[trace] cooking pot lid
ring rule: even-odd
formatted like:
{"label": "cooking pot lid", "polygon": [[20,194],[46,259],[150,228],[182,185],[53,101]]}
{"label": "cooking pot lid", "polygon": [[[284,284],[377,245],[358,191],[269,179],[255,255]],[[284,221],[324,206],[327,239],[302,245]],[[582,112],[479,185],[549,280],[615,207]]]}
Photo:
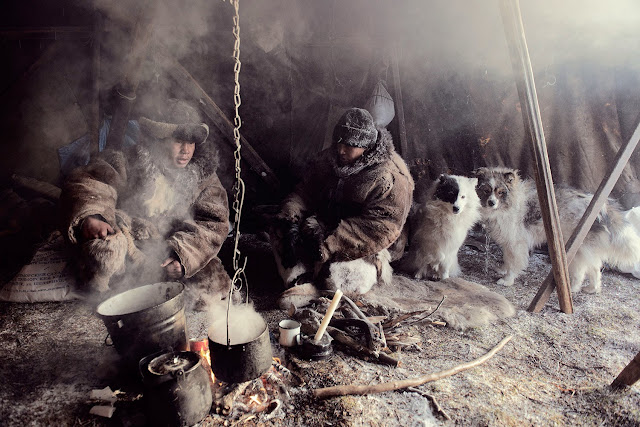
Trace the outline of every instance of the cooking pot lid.
{"label": "cooking pot lid", "polygon": [[152,373],[158,375],[163,375],[170,374],[181,371],[186,372],[193,368],[200,360],[200,356],[195,353],[187,351],[181,352],[172,352],[163,354],[151,360],[148,365],[148,370]]}

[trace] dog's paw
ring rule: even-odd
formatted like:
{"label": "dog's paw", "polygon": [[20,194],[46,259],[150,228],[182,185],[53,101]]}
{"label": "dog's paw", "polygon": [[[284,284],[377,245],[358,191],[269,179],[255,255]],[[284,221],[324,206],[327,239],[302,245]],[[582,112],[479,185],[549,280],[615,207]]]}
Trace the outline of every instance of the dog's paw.
{"label": "dog's paw", "polygon": [[500,266],[495,269],[495,270],[499,275],[504,276],[507,274],[507,270],[504,266]]}
{"label": "dog's paw", "polygon": [[508,287],[512,286],[514,282],[514,278],[507,277],[503,277],[497,281],[497,284],[500,285]]}
{"label": "dog's paw", "polygon": [[583,290],[585,293],[592,294],[597,294],[601,293],[601,286],[600,284],[594,285],[589,284],[589,285],[583,288]]}

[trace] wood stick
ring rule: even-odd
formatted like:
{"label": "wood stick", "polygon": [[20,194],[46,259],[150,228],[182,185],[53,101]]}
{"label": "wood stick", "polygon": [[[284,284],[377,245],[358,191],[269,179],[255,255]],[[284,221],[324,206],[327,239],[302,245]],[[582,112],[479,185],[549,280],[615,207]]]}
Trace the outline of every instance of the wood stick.
{"label": "wood stick", "polygon": [[382,383],[374,385],[346,385],[329,387],[313,390],[314,397],[321,399],[337,396],[352,395],[361,395],[396,390],[409,387],[414,387],[450,376],[477,366],[485,362],[495,355],[505,344],[511,340],[512,336],[508,336],[485,355],[470,362],[459,365],[447,370],[422,376],[417,378]]}
{"label": "wood stick", "polygon": [[621,372],[611,385],[612,388],[622,388],[626,386],[631,386],[640,379],[640,351],[634,358]]}
{"label": "wood stick", "polygon": [[[640,125],[639,123],[634,132],[628,141],[619,149],[611,166],[593,196],[591,201],[566,244],[567,261],[570,264],[589,231],[596,218],[614,187],[635,149],[640,141]],[[530,312],[540,312],[549,299],[552,292],[555,288],[554,276],[550,273],[547,277],[533,300],[527,310]]]}
{"label": "wood stick", "polygon": [[396,44],[393,50],[392,58],[393,66],[394,96],[395,98],[394,103],[396,107],[400,140],[399,153],[406,159],[408,156],[408,147],[404,112],[402,94],[400,77],[398,52],[399,48],[398,44]]}
{"label": "wood stick", "polygon": [[401,363],[396,359],[382,352],[376,352],[362,345],[340,329],[329,326],[326,331],[337,341],[355,351],[377,360],[381,363],[396,367]]}
{"label": "wood stick", "polygon": [[319,328],[316,333],[314,337],[314,343],[318,343],[322,337],[338,305],[343,294],[342,290],[337,290],[335,293],[330,305],[329,306],[321,323]]}
{"label": "wood stick", "polygon": [[436,413],[440,415],[447,420],[451,420],[450,416],[443,410],[433,395],[427,393],[417,388],[413,387],[408,387],[407,390],[413,392],[417,393],[424,397],[428,399],[433,406]]}

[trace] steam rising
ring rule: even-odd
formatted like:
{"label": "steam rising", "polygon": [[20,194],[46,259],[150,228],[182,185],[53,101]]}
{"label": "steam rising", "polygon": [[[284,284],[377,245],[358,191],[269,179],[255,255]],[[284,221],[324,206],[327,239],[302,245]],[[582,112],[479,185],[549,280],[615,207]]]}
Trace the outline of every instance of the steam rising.
{"label": "steam rising", "polygon": [[[252,305],[246,304],[241,305],[230,305],[228,326],[230,342],[231,345],[246,343],[250,342],[257,338],[266,329],[266,324],[264,320],[255,310]],[[224,302],[212,306],[209,312],[210,325],[208,335],[213,342],[227,345],[227,304]]]}

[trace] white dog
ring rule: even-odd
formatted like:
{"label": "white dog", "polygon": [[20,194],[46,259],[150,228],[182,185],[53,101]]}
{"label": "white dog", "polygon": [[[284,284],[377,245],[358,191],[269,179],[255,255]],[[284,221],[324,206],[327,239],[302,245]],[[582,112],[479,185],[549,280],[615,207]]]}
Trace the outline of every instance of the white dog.
{"label": "white dog", "polygon": [[408,220],[409,234],[409,246],[407,252],[399,264],[399,268],[418,279],[427,278],[438,280],[457,275],[460,271],[457,254],[465,239],[469,230],[480,218],[480,201],[475,190],[477,179],[453,175],[442,175],[430,185],[424,197],[418,194]]}
{"label": "white dog", "polygon": [[[474,173],[478,180],[477,190],[482,206],[482,218],[492,239],[501,247],[503,254],[503,265],[500,272],[503,276],[497,283],[508,286],[512,285],[516,277],[527,267],[530,250],[546,242],[546,236],[540,210],[535,183],[530,180],[520,178],[517,170],[501,167],[479,168]],[[569,267],[572,292],[579,292],[586,277],[590,284],[583,289],[586,293],[599,293],[601,289],[601,270],[605,262],[615,267],[633,265],[640,260],[640,238],[614,201],[609,200],[602,209]],[[575,227],[583,215],[593,196],[575,189],[564,187],[556,187],[555,192],[562,233],[566,241],[570,237]]]}

